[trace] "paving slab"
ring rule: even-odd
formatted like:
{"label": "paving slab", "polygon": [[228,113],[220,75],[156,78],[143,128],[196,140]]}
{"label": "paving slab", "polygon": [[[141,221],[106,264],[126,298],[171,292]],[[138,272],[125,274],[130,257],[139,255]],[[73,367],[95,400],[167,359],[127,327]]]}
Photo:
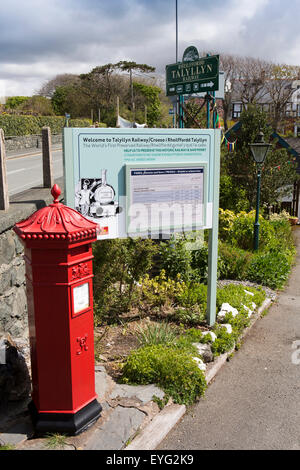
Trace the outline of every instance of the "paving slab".
{"label": "paving slab", "polygon": [[87,450],[118,450],[122,449],[130,438],[137,432],[145,417],[144,413],[134,408],[124,408],[118,405],[112,412],[107,422],[93,433],[83,447]]}

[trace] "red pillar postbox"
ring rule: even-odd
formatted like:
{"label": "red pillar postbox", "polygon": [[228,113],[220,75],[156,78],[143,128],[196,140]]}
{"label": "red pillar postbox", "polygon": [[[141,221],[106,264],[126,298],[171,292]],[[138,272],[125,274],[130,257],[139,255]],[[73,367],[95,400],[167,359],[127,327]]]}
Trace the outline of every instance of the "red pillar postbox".
{"label": "red pillar postbox", "polygon": [[92,242],[96,240],[96,224],[88,220],[76,211],[60,203],[58,199],[61,191],[58,186],[54,185],[51,192],[54,198],[53,203],[37,211],[26,220],[16,224],[14,230],[23,242],[25,250],[26,280],[32,373],[32,401],[29,406],[37,434],[48,432],[57,432],[74,435],[84,430],[100,416],[101,407],[96,398],[95,390],[94,353],[92,271]]}

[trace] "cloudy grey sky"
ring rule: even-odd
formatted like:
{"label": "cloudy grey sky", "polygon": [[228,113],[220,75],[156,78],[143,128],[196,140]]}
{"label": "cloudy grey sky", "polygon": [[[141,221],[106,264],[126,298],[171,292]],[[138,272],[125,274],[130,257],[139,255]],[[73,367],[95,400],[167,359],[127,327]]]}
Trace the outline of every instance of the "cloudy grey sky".
{"label": "cloudy grey sky", "polygon": [[[23,95],[31,95],[39,89],[43,83],[60,73],[80,73],[87,72],[97,65],[124,60],[130,60],[155,66],[158,72],[164,73],[164,65],[175,62],[175,0],[51,0],[47,2],[40,0],[10,0],[1,4],[0,21],[0,96]],[[217,53],[228,53],[271,60],[278,63],[300,65],[300,31],[299,27],[300,7],[300,0],[178,0],[179,40],[179,59],[187,46],[194,45],[201,51]]]}

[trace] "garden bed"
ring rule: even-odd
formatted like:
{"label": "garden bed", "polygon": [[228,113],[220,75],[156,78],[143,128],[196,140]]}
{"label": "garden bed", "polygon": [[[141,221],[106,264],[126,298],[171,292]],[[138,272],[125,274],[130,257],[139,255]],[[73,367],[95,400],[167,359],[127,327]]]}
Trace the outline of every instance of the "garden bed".
{"label": "garden bed", "polygon": [[217,357],[231,350],[237,345],[239,338],[247,328],[251,320],[250,316],[262,305],[266,298],[275,299],[277,289],[283,288],[287,281],[295,255],[292,233],[295,228],[291,226],[286,214],[275,214],[269,219],[260,218],[260,246],[258,251],[252,251],[253,238],[254,212],[237,214],[220,210],[220,219],[216,324],[209,329],[206,320],[207,290],[207,233],[197,232],[186,235],[179,235],[165,241],[157,241],[137,239],[109,240],[95,246],[95,275],[94,282],[95,304],[95,328],[96,362],[105,366],[108,373],[117,381],[130,384],[143,384],[156,383],[164,390],[166,397],[171,397],[175,403],[189,404],[204,394],[206,384],[204,378],[207,365]]}

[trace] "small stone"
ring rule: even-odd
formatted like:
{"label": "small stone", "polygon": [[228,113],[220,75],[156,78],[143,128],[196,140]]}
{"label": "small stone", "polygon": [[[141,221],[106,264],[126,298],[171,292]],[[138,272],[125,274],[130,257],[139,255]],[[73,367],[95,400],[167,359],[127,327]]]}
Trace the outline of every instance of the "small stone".
{"label": "small stone", "polygon": [[231,313],[234,318],[239,313],[237,309],[233,307],[228,303],[223,303],[221,307],[221,309],[217,315],[218,319],[222,319],[229,313]]}
{"label": "small stone", "polygon": [[193,357],[193,359],[197,364],[199,369],[203,371],[206,371],[206,366],[203,361],[199,358],[197,357]]}
{"label": "small stone", "polygon": [[227,333],[231,334],[232,332],[232,325],[228,324],[221,324],[222,327],[226,328],[227,332]]}
{"label": "small stone", "polygon": [[216,334],[214,332],[210,331],[205,331],[207,332],[203,332],[202,335],[205,336],[208,334],[211,336],[211,339],[213,343],[217,338]]}
{"label": "small stone", "polygon": [[214,356],[212,352],[211,347],[209,344],[197,343],[193,343],[193,344],[197,349],[199,353],[202,357],[204,362],[206,363],[211,362],[214,360]]}
{"label": "small stone", "polygon": [[245,288],[244,291],[244,292],[249,295],[254,296],[254,293],[251,292],[246,290]]}
{"label": "small stone", "polygon": [[248,318],[251,317],[251,316],[253,312],[250,308],[242,304],[243,308],[245,309],[248,314]]}

